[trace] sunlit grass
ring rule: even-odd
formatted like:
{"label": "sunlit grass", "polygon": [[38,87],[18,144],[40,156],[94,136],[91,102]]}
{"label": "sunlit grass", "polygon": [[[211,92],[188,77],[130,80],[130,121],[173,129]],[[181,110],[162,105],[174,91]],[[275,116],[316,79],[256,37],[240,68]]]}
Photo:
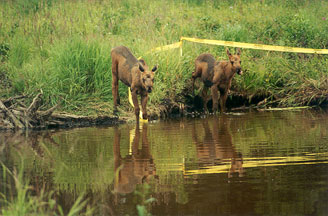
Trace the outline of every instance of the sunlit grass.
{"label": "sunlit grass", "polygon": [[[1,187],[7,187],[12,184],[9,182],[13,181],[15,187],[7,189],[8,193],[12,194],[11,197],[4,194],[0,194],[0,200],[1,206],[0,211],[1,215],[6,216],[34,215],[68,215],[72,216],[77,215],[81,215],[83,209],[83,215],[92,215],[93,210],[89,208],[86,208],[87,202],[83,194],[79,196],[69,210],[67,214],[63,214],[65,213],[54,197],[55,190],[47,191],[43,188],[36,195],[34,189],[34,188],[29,185],[27,178],[24,177],[24,163],[22,158],[21,163],[21,167],[17,170],[18,169],[9,170],[3,163],[2,166],[3,174]],[[6,182],[9,185],[5,185]]]}
{"label": "sunlit grass", "polygon": [[[150,96],[149,105],[155,107],[166,98],[176,100],[180,93],[188,94],[189,82],[194,66],[194,60],[201,52],[210,52],[219,59],[227,59],[224,47],[184,43],[182,57],[179,53],[179,49],[156,53],[147,53],[152,48],[177,42],[182,36],[265,44],[317,48],[328,48],[328,25],[326,10],[328,3],[323,1],[202,1],[191,0],[179,1],[152,1],[146,0],[102,1],[18,0],[18,4],[8,1],[1,1],[0,33],[1,61],[0,74],[8,78],[10,89],[1,89],[0,93],[2,97],[24,93],[34,93],[42,89],[48,106],[60,103],[62,110],[85,113],[90,102],[96,97],[99,103],[111,103],[111,67],[110,50],[114,47],[120,45],[128,46],[136,57],[143,57],[149,65],[159,64],[159,68],[157,72],[154,92]],[[253,50],[243,50],[242,57],[243,67],[249,71],[242,77],[236,76],[231,89],[250,97],[257,94],[271,95],[282,106],[318,103],[324,100],[324,96],[328,91],[326,82],[328,75],[328,61],[326,56],[281,53]],[[123,105],[127,106],[127,88],[121,83],[120,90]],[[308,89],[312,94],[301,96],[296,95],[299,89]]]}

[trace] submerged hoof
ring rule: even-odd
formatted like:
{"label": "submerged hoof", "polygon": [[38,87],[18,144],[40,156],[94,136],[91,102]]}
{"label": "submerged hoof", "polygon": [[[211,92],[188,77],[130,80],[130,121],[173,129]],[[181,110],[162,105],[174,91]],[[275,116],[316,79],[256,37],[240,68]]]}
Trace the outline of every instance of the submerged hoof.
{"label": "submerged hoof", "polygon": [[114,109],[113,111],[113,115],[118,116],[119,112],[117,109]]}

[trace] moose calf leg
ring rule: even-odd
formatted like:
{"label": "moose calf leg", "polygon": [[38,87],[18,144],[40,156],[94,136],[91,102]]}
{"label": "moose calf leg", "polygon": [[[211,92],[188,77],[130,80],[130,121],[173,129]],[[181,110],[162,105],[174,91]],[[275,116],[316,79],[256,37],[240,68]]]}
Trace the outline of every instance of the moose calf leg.
{"label": "moose calf leg", "polygon": [[138,102],[137,94],[136,91],[132,91],[134,92],[131,92],[133,104],[134,104],[134,109],[136,117],[136,120],[138,124],[139,122],[140,108]]}
{"label": "moose calf leg", "polygon": [[113,147],[114,153],[114,162],[115,170],[119,168],[121,159],[122,159],[120,153],[120,143],[121,133],[119,129],[117,128],[119,127],[115,127],[114,130],[115,131],[114,136],[114,143]]}
{"label": "moose calf leg", "polygon": [[139,126],[136,126],[135,128],[135,132],[134,136],[135,135],[132,142],[132,155],[137,155],[138,153],[139,148],[140,132]]}
{"label": "moose calf leg", "polygon": [[141,97],[141,102],[143,117],[143,119],[147,119],[148,118],[146,106],[147,106],[148,96],[147,94],[142,94]]}
{"label": "moose calf leg", "polygon": [[114,76],[113,75],[112,82],[112,91],[113,97],[114,107],[115,111],[117,108],[118,103],[119,105],[118,94],[118,81],[116,77]]}
{"label": "moose calf leg", "polygon": [[228,90],[223,91],[221,92],[220,90],[221,95],[220,96],[220,104],[222,113],[224,113],[226,110],[226,102],[228,94]]}
{"label": "moose calf leg", "polygon": [[218,108],[218,89],[216,85],[213,85],[211,88],[212,99],[213,107],[212,109],[214,114],[217,112]]}
{"label": "moose calf leg", "polygon": [[114,104],[114,108],[115,110],[117,109],[117,105],[120,104],[120,100],[118,92],[118,80],[119,82],[118,78],[117,63],[113,62],[112,65],[112,91]]}

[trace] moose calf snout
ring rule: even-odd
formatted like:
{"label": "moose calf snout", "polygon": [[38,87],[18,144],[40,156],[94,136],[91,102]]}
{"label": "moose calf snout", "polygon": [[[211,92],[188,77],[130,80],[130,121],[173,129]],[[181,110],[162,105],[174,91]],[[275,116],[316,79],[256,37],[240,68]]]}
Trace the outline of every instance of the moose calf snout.
{"label": "moose calf snout", "polygon": [[241,67],[238,67],[236,70],[236,71],[238,75],[242,75],[242,71]]}

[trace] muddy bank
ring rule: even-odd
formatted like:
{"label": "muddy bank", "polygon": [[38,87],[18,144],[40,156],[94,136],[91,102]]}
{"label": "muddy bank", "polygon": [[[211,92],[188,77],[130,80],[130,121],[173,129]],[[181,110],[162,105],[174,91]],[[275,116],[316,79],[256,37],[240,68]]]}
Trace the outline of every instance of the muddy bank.
{"label": "muddy bank", "polygon": [[40,129],[59,128],[82,127],[96,125],[112,125],[122,123],[126,121],[114,116],[80,116],[72,114],[60,112],[56,111],[57,106],[52,107],[46,110],[41,110],[42,104],[42,93],[40,93],[34,97],[31,103],[27,107],[26,102],[28,100],[27,96],[23,95],[9,98],[4,100],[0,100],[0,130],[17,129]]}
{"label": "muddy bank", "polygon": [[[272,107],[277,108],[291,107],[291,105],[286,102],[292,98],[295,102],[292,106],[305,106],[324,107],[328,105],[328,92],[322,91],[307,91],[309,92],[293,90],[297,93],[295,93],[288,95],[271,94],[268,92],[259,92],[255,94],[242,93],[237,91],[231,90],[227,99],[226,105],[229,110],[251,108],[258,109],[263,109]],[[203,112],[203,101],[199,94],[194,96],[194,97],[189,94],[183,94],[179,96],[177,100],[184,104],[184,108],[186,109],[187,113],[194,112]],[[207,107],[211,112],[212,106],[212,99],[208,101]],[[191,92],[187,88],[184,92]]]}
{"label": "muddy bank", "polygon": [[[130,115],[129,112],[120,113],[120,116],[116,116],[111,113],[109,115],[93,116],[83,116],[57,111],[57,105],[46,110],[42,110],[43,105],[42,100],[42,93],[38,93],[33,99],[23,95],[0,100],[0,130],[17,129],[39,129],[62,128],[83,127],[97,125],[112,125],[124,123],[136,120],[132,111]],[[165,99],[157,106],[149,106],[148,110],[150,121],[160,119],[182,117],[182,116],[193,117],[199,116],[203,114],[203,99],[198,95],[192,96],[188,94],[182,94],[173,99]],[[249,95],[237,93],[232,91],[227,100],[227,105],[228,111],[234,110],[257,109],[263,110],[264,108],[279,107],[279,98],[269,95],[262,94],[254,95]],[[314,100],[309,104],[305,104],[303,105],[318,106],[318,105],[325,107],[328,105],[328,95],[325,101],[318,101]],[[207,105],[209,110],[210,112],[212,107],[212,102],[210,99]],[[27,100],[32,102],[28,104]]]}

